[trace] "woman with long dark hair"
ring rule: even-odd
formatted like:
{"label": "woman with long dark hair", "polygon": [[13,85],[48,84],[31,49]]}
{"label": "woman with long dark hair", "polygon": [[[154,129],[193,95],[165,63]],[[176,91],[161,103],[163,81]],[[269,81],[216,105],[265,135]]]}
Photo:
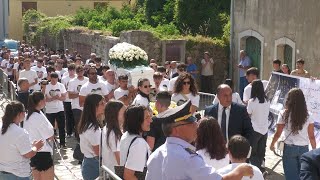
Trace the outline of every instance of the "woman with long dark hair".
{"label": "woman with long dark hair", "polygon": [[102,148],[102,160],[103,164],[113,171],[114,171],[114,166],[119,165],[120,163],[120,138],[121,140],[124,118],[124,113],[126,109],[126,106],[120,101],[115,100],[111,100],[106,104],[105,111],[105,121],[106,125],[103,129],[102,142],[103,143]]}
{"label": "woman with long dark hair", "polygon": [[291,73],[290,67],[286,64],[283,64],[281,67],[282,72],[285,74],[286,74],[290,75]]}
{"label": "woman with long dark hair", "polygon": [[30,138],[30,142],[41,139],[45,142],[43,148],[37,153],[38,154],[31,159],[32,174],[35,179],[54,179],[54,166],[52,156],[53,152],[53,148],[51,142],[54,138],[54,130],[52,125],[44,114],[41,110],[45,107],[46,104],[45,95],[41,92],[36,91],[29,95],[28,104],[28,112],[27,117],[24,123],[24,128],[29,132]]}
{"label": "woman with long dark hair", "polygon": [[142,132],[150,130],[151,118],[151,113],[146,107],[141,105],[137,106],[133,105],[127,108],[125,112],[125,118],[123,127],[125,132],[122,136],[120,142],[120,165],[125,166],[123,178],[126,179],[136,179],[135,172],[143,172],[146,166],[147,159],[151,153],[150,148],[148,144],[142,136]]}
{"label": "woman with long dark hair", "polygon": [[286,103],[285,104],[285,109],[279,113],[277,125],[277,129],[269,149],[274,150],[274,146],[283,131],[284,131],[284,144],[283,157],[282,155],[284,173],[286,179],[295,180],[299,180],[300,166],[300,158],[303,153],[308,152],[309,141],[313,150],[316,148],[316,143],[314,135],[314,123],[309,117],[306,103],[304,95],[301,89],[294,88],[289,91]]}
{"label": "woman with long dark hair", "polygon": [[25,118],[25,111],[24,107],[22,103],[16,101],[12,101],[6,106],[2,120],[2,124],[0,123],[1,130],[0,137],[0,179],[7,180],[5,179],[26,180],[30,180],[30,170],[29,159],[33,157],[37,154],[37,151],[43,147],[43,141],[39,140],[31,144],[29,141],[29,137],[28,132],[18,126]]}
{"label": "woman with long dark hair", "polygon": [[145,78],[141,79],[139,79],[138,84],[138,93],[132,103],[132,105],[142,105],[146,107],[149,107],[149,103],[150,101],[149,96],[151,89],[151,87],[149,79]]}
{"label": "woman with long dark hair", "polygon": [[217,170],[228,165],[230,161],[229,158],[226,146],[226,143],[220,127],[217,120],[212,117],[203,117],[199,122],[197,132],[197,138],[195,143],[196,149],[198,154],[202,156],[202,157],[206,163],[207,164],[213,167]]}
{"label": "woman with long dark hair", "polygon": [[199,106],[200,97],[198,94],[198,92],[196,84],[194,79],[191,75],[187,73],[180,74],[176,81],[174,87],[174,93],[172,96],[171,100],[177,103],[178,106],[183,104],[189,100],[190,98],[192,105],[189,112],[193,113],[196,112],[196,111]]}
{"label": "woman with long dark hair", "polygon": [[98,119],[100,117],[104,114],[105,100],[103,96],[98,94],[88,94],[85,99],[83,110],[78,127],[78,129],[80,140],[80,145],[81,151],[84,155],[84,157],[81,168],[82,175],[85,180],[89,180],[96,179],[99,175],[99,157],[100,153],[99,148],[100,148],[101,132],[100,125]]}
{"label": "woman with long dark hair", "polygon": [[268,119],[270,104],[266,97],[263,84],[261,80],[254,80],[252,83],[251,98],[248,102],[247,109],[248,114],[251,116],[251,120],[252,126],[254,130],[254,135],[252,135],[252,150],[250,160],[251,163],[259,168],[261,172],[265,172],[265,169],[261,167],[261,165],[265,157],[266,145],[268,134]]}

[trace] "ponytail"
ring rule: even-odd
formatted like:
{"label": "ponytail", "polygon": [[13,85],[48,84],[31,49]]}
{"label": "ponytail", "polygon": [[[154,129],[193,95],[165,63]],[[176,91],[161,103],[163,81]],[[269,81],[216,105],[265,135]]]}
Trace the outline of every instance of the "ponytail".
{"label": "ponytail", "polygon": [[33,92],[33,93],[29,95],[28,102],[28,112],[26,120],[28,120],[31,115],[35,112],[39,112],[38,111],[36,108],[40,101],[44,99],[44,95],[43,93],[39,91],[37,91]]}
{"label": "ponytail", "polygon": [[20,102],[16,101],[12,101],[7,105],[5,109],[4,116],[2,118],[2,123],[1,133],[2,135],[6,133],[9,127],[12,123],[14,123],[15,118],[20,114],[20,113],[25,111],[24,105]]}

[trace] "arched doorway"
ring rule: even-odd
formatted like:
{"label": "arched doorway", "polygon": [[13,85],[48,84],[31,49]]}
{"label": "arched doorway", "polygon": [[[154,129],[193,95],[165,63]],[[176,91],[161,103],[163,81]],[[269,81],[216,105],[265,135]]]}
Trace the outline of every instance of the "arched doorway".
{"label": "arched doorway", "polygon": [[275,46],[274,59],[278,59],[282,61],[282,63],[286,64],[292,69],[296,68],[295,67],[295,42],[285,37],[281,38],[280,38],[275,41]]}
{"label": "arched doorway", "polygon": [[249,56],[251,60],[251,63],[252,67],[256,67],[260,69],[261,65],[261,42],[256,38],[252,36],[247,38],[246,39],[246,43],[245,50],[247,54],[247,56]]}
{"label": "arched doorway", "polygon": [[251,59],[252,67],[256,67],[259,69],[261,77],[263,77],[263,51],[264,37],[259,33],[253,30],[247,30],[240,33],[239,34],[238,54],[238,64],[240,60],[240,50],[245,50],[247,54],[250,58]]}

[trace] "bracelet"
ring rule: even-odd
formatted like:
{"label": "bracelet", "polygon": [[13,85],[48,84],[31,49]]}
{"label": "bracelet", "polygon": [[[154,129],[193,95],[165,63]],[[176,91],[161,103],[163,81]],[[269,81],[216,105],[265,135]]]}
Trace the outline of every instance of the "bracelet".
{"label": "bracelet", "polygon": [[37,147],[33,146],[31,149],[32,151],[37,152],[38,148],[37,150]]}

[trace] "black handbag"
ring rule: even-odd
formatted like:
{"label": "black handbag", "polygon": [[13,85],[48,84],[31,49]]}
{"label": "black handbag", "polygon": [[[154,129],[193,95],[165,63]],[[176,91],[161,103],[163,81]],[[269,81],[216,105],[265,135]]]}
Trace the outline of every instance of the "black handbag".
{"label": "black handbag", "polygon": [[[114,166],[115,172],[115,174],[121,178],[121,179],[125,179],[123,178],[125,166]],[[147,172],[147,168],[145,166],[143,172],[139,172],[135,171],[135,176],[136,176],[138,180],[145,180],[145,177]],[[129,146],[127,154],[127,158],[129,154],[130,148],[132,144],[138,137],[138,136],[134,138],[133,138]],[[147,160],[148,158],[148,151],[147,153]],[[126,164],[126,162],[125,163],[123,164]],[[126,158],[126,160],[127,162],[127,160]]]}
{"label": "black handbag", "polygon": [[84,155],[81,151],[80,146],[80,144],[78,143],[75,148],[73,154],[73,158],[79,161],[83,161]]}

